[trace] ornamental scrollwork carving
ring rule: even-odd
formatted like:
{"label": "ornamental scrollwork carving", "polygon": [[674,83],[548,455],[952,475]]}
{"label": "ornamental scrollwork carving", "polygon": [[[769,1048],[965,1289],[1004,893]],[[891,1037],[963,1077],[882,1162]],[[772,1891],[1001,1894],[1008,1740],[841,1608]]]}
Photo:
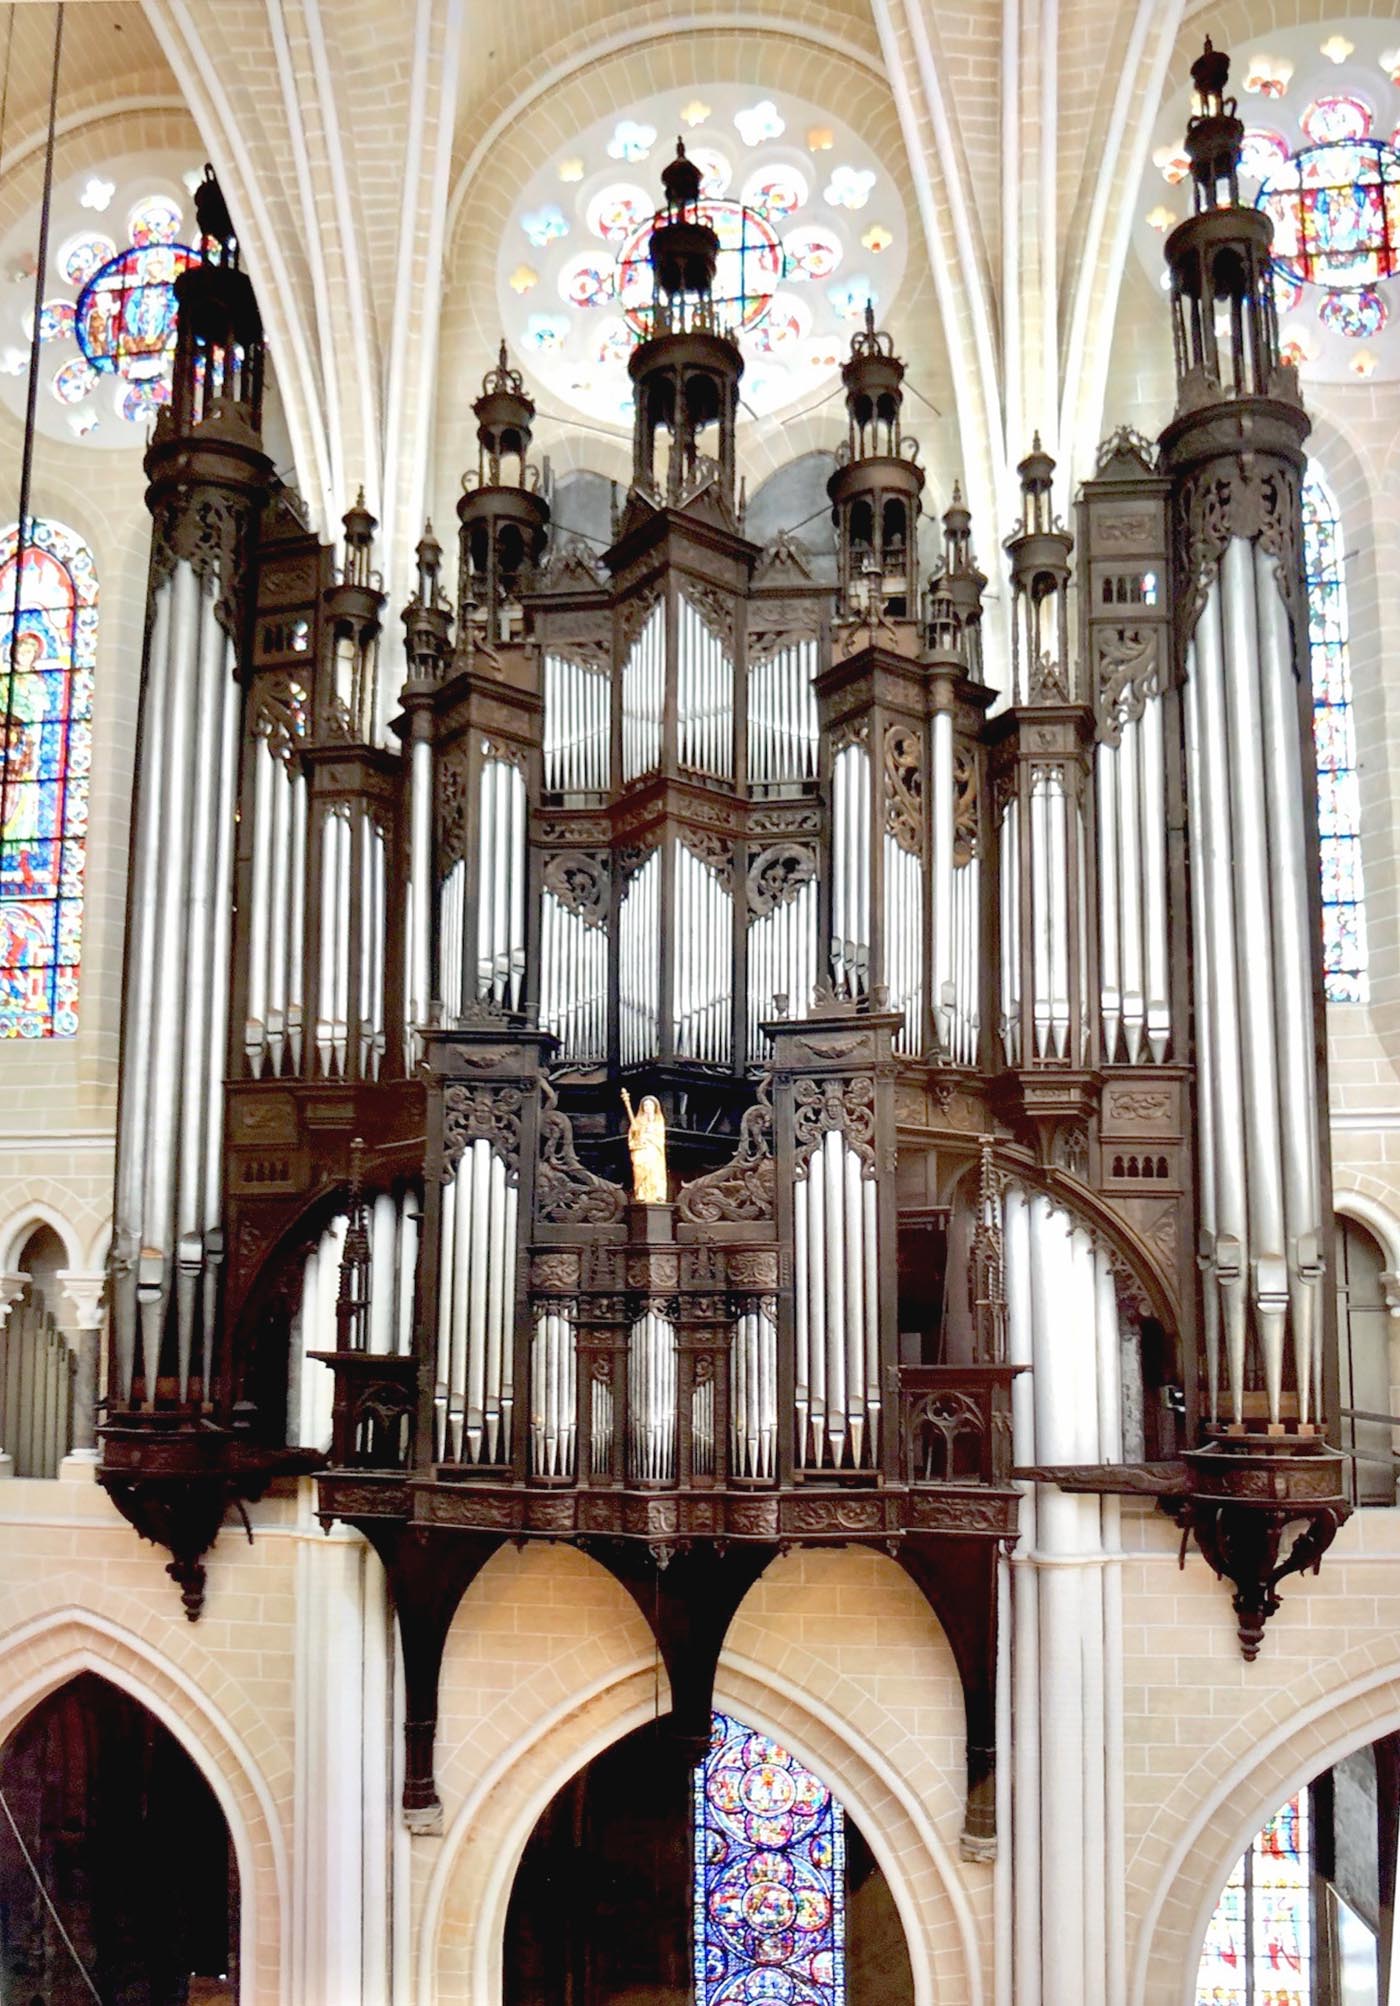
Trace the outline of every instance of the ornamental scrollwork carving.
{"label": "ornamental scrollwork carving", "polygon": [[445,1088],[443,1106],[443,1148],[444,1182],[453,1174],[467,1146],[478,1140],[486,1140],[503,1161],[509,1183],[519,1182],[523,1093],[516,1087],[452,1082]]}
{"label": "ornamental scrollwork carving", "polygon": [[654,845],[639,844],[625,846],[614,853],[620,886],[625,894],[632,880],[646,865],[657,852]]}
{"label": "ornamental scrollwork carving", "polygon": [[296,746],[306,735],[307,690],[285,674],[261,675],[255,685],[251,725],[252,735],[266,743],[270,752],[285,763],[289,761]]}
{"label": "ornamental scrollwork carving", "polygon": [[733,844],[718,834],[686,828],[681,831],[681,843],[706,868],[727,891],[732,890],[733,876]]}
{"label": "ornamental scrollwork carving", "polygon": [[883,779],[886,829],[900,848],[921,859],[924,851],[923,808],[923,742],[921,734],[906,725],[893,722],[885,731]]}
{"label": "ornamental scrollwork carving", "polygon": [[624,601],[618,615],[620,638],[624,651],[629,650],[659,601],[659,595],[653,591],[640,593]]}
{"label": "ornamental scrollwork carving", "polygon": [[682,595],[713,635],[718,639],[727,651],[732,651],[733,639],[733,603],[728,597],[709,585],[687,578]]}
{"label": "ornamental scrollwork carving", "polygon": [[1300,539],[1301,514],[1298,481],[1291,467],[1271,462],[1249,472],[1218,462],[1186,482],[1182,490],[1185,570],[1190,589],[1185,601],[1183,633],[1188,639],[1204,606],[1226,548],[1234,537],[1255,541],[1274,559],[1277,582],[1295,634],[1299,631],[1302,574]]}
{"label": "ornamental scrollwork carving", "polygon": [[774,1165],[772,1153],[773,1116],[767,1078],[759,1080],[756,1101],[742,1117],[738,1150],[728,1164],[683,1186],[677,1202],[681,1219],[699,1223],[762,1221],[774,1217]]}
{"label": "ornamental scrollwork carving", "polygon": [[559,1107],[556,1094],[547,1079],[541,1082],[541,1107],[539,1158],[536,1175],[535,1206],[539,1220],[553,1223],[608,1224],[624,1218],[628,1196],[622,1188],[588,1171],[577,1158],[570,1119]]}
{"label": "ornamental scrollwork carving", "polygon": [[817,874],[815,853],[807,846],[789,842],[777,842],[758,852],[750,864],[746,879],[746,896],[749,913],[757,919],[794,900],[806,884],[814,882]]}
{"label": "ornamental scrollwork carving", "polygon": [[1119,746],[1124,725],[1141,719],[1148,700],[1162,692],[1162,669],[1157,628],[1143,629],[1134,627],[1100,632],[1095,638],[1095,655],[1097,735],[1102,744]]}
{"label": "ornamental scrollwork carving", "polygon": [[236,640],[240,636],[247,591],[249,504],[219,489],[196,488],[179,491],[159,509],[153,526],[151,584],[157,587],[171,575],[177,562],[189,563],[205,591],[213,595],[215,614],[226,633]]}
{"label": "ornamental scrollwork carving", "polygon": [[876,1136],[875,1083],[868,1077],[845,1079],[829,1077],[818,1079],[798,1079],[793,1090],[794,1111],[793,1122],[796,1151],[795,1175],[800,1179],[807,1176],[811,1158],[828,1132],[840,1131],[847,1145],[861,1160],[863,1178],[873,1178],[876,1170]]}
{"label": "ornamental scrollwork carving", "polygon": [[466,853],[470,815],[469,792],[469,757],[466,749],[461,747],[442,755],[438,763],[437,777],[438,860],[440,873],[445,876]]}
{"label": "ornamental scrollwork carving", "polygon": [[974,754],[955,750],[953,763],[954,809],[954,867],[961,868],[978,856],[980,848],[979,809],[980,789],[978,767]]}
{"label": "ornamental scrollwork carving", "polygon": [[543,887],[568,911],[576,915],[588,926],[599,929],[606,927],[608,909],[609,887],[606,857],[596,853],[566,850],[546,858],[542,875]]}

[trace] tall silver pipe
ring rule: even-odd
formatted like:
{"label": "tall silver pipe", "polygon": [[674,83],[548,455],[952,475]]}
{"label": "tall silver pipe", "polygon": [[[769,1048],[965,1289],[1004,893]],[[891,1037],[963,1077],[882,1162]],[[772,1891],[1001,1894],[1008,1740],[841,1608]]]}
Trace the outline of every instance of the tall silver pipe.
{"label": "tall silver pipe", "polygon": [[1235,963],[1235,893],[1231,863],[1229,776],[1227,767],[1220,587],[1218,579],[1210,588],[1188,651],[1187,677],[1196,687],[1196,701],[1188,715],[1196,733],[1194,766],[1199,813],[1193,851],[1203,895],[1203,925],[1196,942],[1197,1027],[1206,1023],[1213,1066],[1209,1123],[1213,1147],[1216,1230],[1210,1257],[1220,1309],[1232,1422],[1242,1423],[1248,1309],[1246,1291],[1249,1260],[1241,1035]]}
{"label": "tall silver pipe", "polygon": [[1322,1200],[1314,1020],[1308,850],[1304,821],[1304,791],[1291,632],[1272,557],[1258,544],[1254,552],[1261,691],[1262,751],[1269,825],[1274,957],[1274,1002],[1280,1096],[1284,1212],[1293,1342],[1300,1423],[1311,1423],[1322,1399],[1321,1366]]}
{"label": "tall silver pipe", "polygon": [[433,876],[432,871],[433,783],[433,748],[426,739],[415,739],[411,750],[409,894],[411,919],[409,933],[411,978],[409,987],[410,1025],[416,1027],[427,1023],[433,991],[431,964]]}
{"label": "tall silver pipe", "polygon": [[1251,545],[1237,536],[1227,546],[1221,565],[1222,613],[1229,670],[1225,685],[1231,803],[1235,815],[1233,853],[1237,919],[1236,952],[1242,1024],[1252,1291],[1271,1422],[1279,1421],[1289,1293],[1283,1207],[1278,1061],[1274,1015],[1274,948],[1269,882],[1277,860],[1270,855],[1263,762],[1258,635]]}
{"label": "tall silver pipe", "polygon": [[1150,1057],[1159,1065],[1169,1057],[1171,1038],[1167,903],[1165,764],[1162,697],[1152,694],[1146,701],[1140,725],[1139,746],[1141,777],[1143,915],[1147,1040]]}
{"label": "tall silver pipe", "polygon": [[931,1006],[934,1026],[940,1047],[947,1052],[952,1045],[952,1014],[955,1006],[954,875],[955,806],[953,724],[951,712],[942,709],[933,715],[931,732],[932,798],[931,904],[932,934]]}
{"label": "tall silver pipe", "polygon": [[1100,1001],[1103,1060],[1110,1064],[1117,1060],[1123,1009],[1122,979],[1119,944],[1119,914],[1120,898],[1118,840],[1118,766],[1123,756],[1119,748],[1101,741],[1096,750],[1096,788],[1099,846],[1099,919]]}
{"label": "tall silver pipe", "polygon": [[267,989],[269,933],[276,920],[270,896],[272,832],[271,798],[275,774],[275,758],[265,736],[255,740],[250,903],[248,932],[246,1053],[249,1071],[255,1078],[263,1073],[267,1051],[268,1005]]}
{"label": "tall silver pipe", "polygon": [[1017,801],[1012,797],[1006,803],[1000,829],[1001,1035],[1007,1061],[1012,1066],[1020,1064],[1021,946],[1019,818]]}
{"label": "tall silver pipe", "polygon": [[1146,1035],[1146,1004],[1142,925],[1143,884],[1140,840],[1139,757],[1139,729],[1136,720],[1125,720],[1115,772],[1118,786],[1118,831],[1120,850],[1120,926],[1123,1028],[1128,1062],[1141,1063]]}

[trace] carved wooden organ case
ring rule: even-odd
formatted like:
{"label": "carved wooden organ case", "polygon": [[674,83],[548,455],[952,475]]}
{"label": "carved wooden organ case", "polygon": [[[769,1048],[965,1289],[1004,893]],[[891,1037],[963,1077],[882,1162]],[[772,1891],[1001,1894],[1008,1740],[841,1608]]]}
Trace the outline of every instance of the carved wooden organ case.
{"label": "carved wooden organ case", "polygon": [[[339,557],[309,532],[258,444],[262,337],[212,182],[205,263],[183,279],[175,395],[148,456],[156,531],[139,759],[103,1480],[140,1531],[165,1543],[193,1616],[223,1509],[281,1472],[318,1463],[321,1513],[360,1525],[389,1566],[408,1678],[407,1814],[430,1826],[437,1663],[463,1590],[506,1539],[572,1540],[619,1575],[657,1633],[681,1749],[702,1747],[726,1623],[765,1564],[790,1544],[864,1542],[890,1550],[929,1596],[954,1648],[968,1701],[968,1849],[991,1847],[997,1554],[1017,1533],[1016,1467],[1086,1489],[1152,1490],[1199,1531],[1213,1564],[1271,1596],[1285,1530],[1345,1512],[1320,1427],[1326,1157],[1317,1091],[1291,1102],[1317,1038],[1319,981],[1298,572],[1297,465],[1305,422],[1277,347],[1267,280],[1228,276],[1261,216],[1214,201],[1170,243],[1184,401],[1161,452],[1120,433],[1077,503],[1078,563],[1039,441],[1022,466],[1023,517],[1006,544],[1014,649],[1002,701],[982,680],[982,589],[968,513],[955,489],[921,581],[925,473],[902,423],[902,363],[868,315],[844,370],[848,424],[830,483],[835,567],[785,533],[763,548],[748,540],[733,467],[741,359],[710,298],[716,248],[683,154],[664,175],[650,332],[634,351],[635,470],[606,549],[550,540],[548,495],[531,456],[532,403],[504,351],[477,401],[479,463],[463,484],[452,594],[432,531],[419,544],[397,711],[368,511],[351,509]],[[1245,730],[1216,716],[1245,657],[1292,777],[1230,779]],[[660,1102],[672,1171],[667,1204],[631,1200],[621,1090]],[[1200,288],[1229,283],[1261,373],[1246,379],[1188,347],[1215,329]],[[1273,917],[1275,956],[1235,962],[1217,912],[1257,897]],[[1225,1130],[1272,1066],[1273,1119],[1243,1171]],[[1256,1188],[1287,1160],[1288,1123],[1304,1134],[1313,1183],[1259,1209]],[[1218,789],[1269,787],[1257,819],[1221,826]]]}

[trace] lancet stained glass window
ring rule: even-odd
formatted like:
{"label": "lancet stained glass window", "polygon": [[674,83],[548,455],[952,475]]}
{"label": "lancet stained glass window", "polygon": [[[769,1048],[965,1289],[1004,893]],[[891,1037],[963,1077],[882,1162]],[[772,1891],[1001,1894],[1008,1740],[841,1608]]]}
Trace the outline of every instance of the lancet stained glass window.
{"label": "lancet stained glass window", "polygon": [[3,698],[3,739],[0,743],[0,1037],[71,1036],[76,1030],[90,758],[90,720],[99,594],[91,553],[75,533],[53,520],[31,519],[21,562],[16,525],[0,536],[0,694]]}
{"label": "lancet stained glass window", "polygon": [[696,1770],[694,1794],[694,1941],[696,2006],[845,2006],[845,1836],[843,1811],[828,1788],[781,1746],[725,1714],[713,1715],[710,1751]]}
{"label": "lancet stained glass window", "polygon": [[1367,1001],[1367,950],[1359,821],[1359,796],[1349,654],[1348,618],[1341,531],[1336,505],[1316,470],[1310,473],[1303,488],[1304,558],[1309,607],[1309,629],[1321,855],[1325,990],[1329,1003]]}
{"label": "lancet stained glass window", "polygon": [[1307,1792],[1287,1802],[1259,1832],[1230,1875],[1209,1926],[1197,1977],[1196,2006],[1309,2006],[1312,1999],[1311,1857]]}

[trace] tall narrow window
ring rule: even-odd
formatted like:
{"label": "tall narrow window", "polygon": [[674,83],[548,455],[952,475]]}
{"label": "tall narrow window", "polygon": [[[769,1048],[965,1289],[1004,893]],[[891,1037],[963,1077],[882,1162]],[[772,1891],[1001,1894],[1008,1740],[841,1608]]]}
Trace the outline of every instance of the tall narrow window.
{"label": "tall narrow window", "polygon": [[714,1714],[709,1755],[696,1771],[694,1810],[694,1937],[696,2006],[757,2006],[757,2002],[800,2001],[800,2006],[842,2006],[845,1999],[845,1835],[843,1810],[823,1783],[782,1747],[727,1715]]}
{"label": "tall narrow window", "polygon": [[1367,950],[1359,823],[1359,797],[1349,655],[1348,616],[1341,532],[1336,504],[1316,469],[1310,472],[1303,489],[1304,557],[1309,606],[1309,629],[1321,854],[1325,992],[1330,1003],[1364,1002],[1368,999]]}
{"label": "tall narrow window", "polygon": [[1308,2006],[1312,1998],[1312,1879],[1308,1792],[1304,1791],[1280,1808],[1253,1840],[1228,1879],[1207,1931],[1197,1982],[1197,2006]]}
{"label": "tall narrow window", "polygon": [[19,562],[17,525],[0,535],[0,695],[3,699],[3,739],[0,743],[0,1037],[36,1038],[72,1035],[76,1030],[90,758],[90,724],[98,590],[91,552],[75,533],[55,521],[32,519]]}

